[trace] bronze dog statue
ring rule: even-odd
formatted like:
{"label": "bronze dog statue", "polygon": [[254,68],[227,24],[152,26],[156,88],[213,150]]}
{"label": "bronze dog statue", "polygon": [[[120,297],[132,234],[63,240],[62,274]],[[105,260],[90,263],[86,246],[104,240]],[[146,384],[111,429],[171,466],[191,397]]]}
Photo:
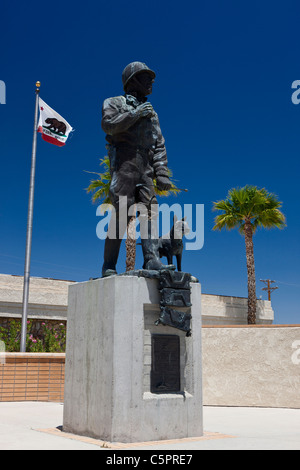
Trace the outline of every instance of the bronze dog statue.
{"label": "bronze dog statue", "polygon": [[181,266],[183,247],[182,237],[190,232],[190,229],[186,221],[186,217],[178,219],[175,214],[174,219],[174,224],[172,228],[169,233],[159,238],[159,254],[160,258],[166,255],[168,264],[172,264],[173,256],[176,256],[177,263],[177,267],[178,271],[182,271]]}

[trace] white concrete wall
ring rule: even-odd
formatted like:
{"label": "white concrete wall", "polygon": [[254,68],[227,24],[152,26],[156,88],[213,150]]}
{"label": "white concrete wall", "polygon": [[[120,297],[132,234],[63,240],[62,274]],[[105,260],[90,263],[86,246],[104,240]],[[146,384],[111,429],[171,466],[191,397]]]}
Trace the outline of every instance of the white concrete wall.
{"label": "white concrete wall", "polygon": [[[203,325],[247,325],[248,307],[248,302],[247,298],[240,297],[202,294],[202,317]],[[270,301],[258,300],[257,303],[257,307],[256,320],[257,324],[272,324],[274,317],[274,313]]]}
{"label": "white concrete wall", "polygon": [[244,327],[206,327],[202,328],[203,360],[203,405],[228,406],[247,406],[300,408],[300,325],[296,326]]}
{"label": "white concrete wall", "polygon": [[[28,317],[34,319],[66,320],[67,315],[68,295],[68,286],[73,283],[72,281],[58,280],[43,278],[31,277],[30,282],[29,296]],[[0,317],[13,318],[21,318],[22,314],[23,284],[23,276],[17,276],[0,274]]]}
{"label": "white concrete wall", "polygon": [[[67,320],[68,292],[68,287],[75,283],[70,281],[41,278],[32,277],[30,281],[29,300],[29,318],[42,319]],[[240,297],[202,294],[202,320],[204,325],[247,324],[247,299]],[[10,317],[21,318],[22,310],[23,280],[23,276],[16,276],[0,274],[0,317]],[[259,300],[257,304],[257,324],[268,324],[273,322],[274,318],[274,313],[271,306],[271,302]]]}

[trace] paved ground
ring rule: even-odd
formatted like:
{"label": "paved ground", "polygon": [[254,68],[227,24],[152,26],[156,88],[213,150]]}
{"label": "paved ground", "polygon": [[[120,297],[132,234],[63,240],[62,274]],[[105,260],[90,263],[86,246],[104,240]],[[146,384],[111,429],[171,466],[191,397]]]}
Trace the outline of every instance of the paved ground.
{"label": "paved ground", "polygon": [[114,451],[118,449],[155,451],[164,450],[182,451],[187,450],[294,450],[300,450],[300,409],[253,408],[213,407],[204,407],[204,427],[205,435],[201,438],[186,439],[169,441],[159,441],[155,443],[140,443],[123,445],[119,443],[104,443],[100,441],[65,434],[58,429],[62,425],[63,411],[63,404],[46,402],[0,402],[0,450],[21,450],[25,449],[40,450],[109,450]]}

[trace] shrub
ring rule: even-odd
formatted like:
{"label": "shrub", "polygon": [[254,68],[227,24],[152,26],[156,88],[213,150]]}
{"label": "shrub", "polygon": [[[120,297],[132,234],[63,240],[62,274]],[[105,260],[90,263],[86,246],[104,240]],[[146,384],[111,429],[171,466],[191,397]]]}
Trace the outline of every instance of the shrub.
{"label": "shrub", "polygon": [[[41,328],[38,335],[34,333],[33,323],[32,320],[28,320],[27,323],[26,348],[26,352],[65,352],[66,334],[66,327],[62,322],[58,325],[53,325],[50,323],[42,323]],[[21,328],[21,320],[9,320],[9,327],[0,327],[0,341],[5,342],[5,352],[20,352]]]}

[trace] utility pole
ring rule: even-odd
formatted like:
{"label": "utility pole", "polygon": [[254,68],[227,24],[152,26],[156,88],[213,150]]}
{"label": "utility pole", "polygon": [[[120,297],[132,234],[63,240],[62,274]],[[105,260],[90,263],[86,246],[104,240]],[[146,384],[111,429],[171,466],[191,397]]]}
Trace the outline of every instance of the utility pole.
{"label": "utility pole", "polygon": [[270,285],[276,281],[272,280],[268,280],[270,279],[264,280],[260,279],[260,281],[265,283],[267,287],[262,288],[262,290],[267,291],[268,291],[268,300],[271,301],[271,292],[279,288],[276,286],[272,286]]}

